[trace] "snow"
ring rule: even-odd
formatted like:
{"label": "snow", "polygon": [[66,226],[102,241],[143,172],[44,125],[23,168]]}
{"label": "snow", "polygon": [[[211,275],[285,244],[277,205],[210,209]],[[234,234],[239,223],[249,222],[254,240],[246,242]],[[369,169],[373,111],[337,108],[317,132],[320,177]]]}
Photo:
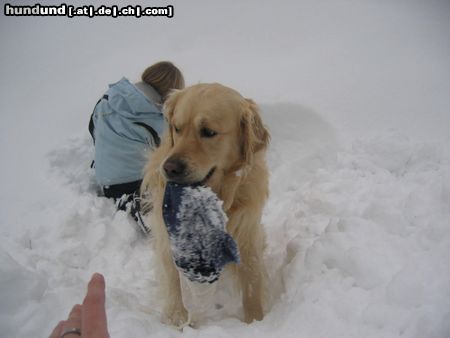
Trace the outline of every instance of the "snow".
{"label": "snow", "polygon": [[[450,221],[450,94],[450,4],[447,0],[345,1],[288,1],[275,5],[273,1],[217,2],[175,0],[173,18],[0,18],[0,72],[1,100],[0,149],[2,161],[0,180],[0,326],[3,337],[45,336],[84,297],[85,285],[94,271],[104,273],[107,282],[107,311],[111,337],[419,337],[450,337]],[[94,154],[87,130],[89,115],[108,84],[125,76],[136,81],[144,67],[160,59],[171,59],[183,70],[188,84],[216,81],[232,87],[259,103],[273,139],[268,155],[271,194],[262,217],[267,234],[266,262],[270,284],[270,299],[265,320],[248,325],[238,319],[242,309],[229,298],[218,315],[182,332],[162,324],[150,239],[144,237],[128,215],[116,209],[112,201],[98,197],[90,164]]]}

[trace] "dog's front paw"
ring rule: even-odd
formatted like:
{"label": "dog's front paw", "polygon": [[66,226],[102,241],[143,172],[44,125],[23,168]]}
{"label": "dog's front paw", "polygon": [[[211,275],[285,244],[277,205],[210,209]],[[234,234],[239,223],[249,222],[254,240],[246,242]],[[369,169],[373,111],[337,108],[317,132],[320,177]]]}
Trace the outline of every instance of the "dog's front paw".
{"label": "dog's front paw", "polygon": [[244,321],[249,324],[255,320],[260,321],[262,320],[264,316],[262,306],[258,305],[253,306],[244,308]]}
{"label": "dog's front paw", "polygon": [[189,322],[188,313],[184,307],[176,307],[165,310],[164,313],[163,322],[169,325],[171,325],[181,329],[190,324]]}

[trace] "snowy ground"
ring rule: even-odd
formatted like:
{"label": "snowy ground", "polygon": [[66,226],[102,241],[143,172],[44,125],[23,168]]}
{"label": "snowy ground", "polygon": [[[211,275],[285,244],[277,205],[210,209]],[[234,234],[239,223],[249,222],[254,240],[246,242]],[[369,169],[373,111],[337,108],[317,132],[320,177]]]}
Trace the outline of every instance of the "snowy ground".
{"label": "snowy ground", "polygon": [[[3,18],[0,22],[1,61],[0,144],[2,157],[0,211],[0,325],[2,337],[46,336],[54,325],[83,297],[86,282],[95,270],[104,274],[107,282],[107,310],[111,337],[257,337],[450,337],[450,138],[448,132],[450,124],[450,5],[445,1],[289,1],[277,8],[272,1],[250,1],[232,5],[193,0],[191,8],[186,2],[174,1],[174,19],[127,19]],[[273,294],[265,320],[248,326],[237,319],[241,311],[228,302],[197,329],[186,328],[182,333],[159,323],[160,308],[149,240],[142,236],[125,213],[116,211],[112,201],[97,197],[93,173],[88,167],[94,154],[87,130],[88,115],[105,86],[124,75],[135,81],[144,67],[158,59],[173,59],[184,71],[188,83],[215,81],[230,85],[261,104],[264,120],[273,134],[268,159],[271,175],[271,194],[263,218],[268,236],[266,258]]]}

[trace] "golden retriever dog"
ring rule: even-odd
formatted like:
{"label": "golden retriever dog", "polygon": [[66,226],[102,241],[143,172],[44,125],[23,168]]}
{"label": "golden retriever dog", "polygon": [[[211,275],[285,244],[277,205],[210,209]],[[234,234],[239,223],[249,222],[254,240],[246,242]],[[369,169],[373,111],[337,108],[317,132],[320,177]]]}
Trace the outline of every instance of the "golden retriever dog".
{"label": "golden retriever dog", "polygon": [[265,161],[265,153],[270,137],[260,118],[257,106],[252,100],[243,98],[237,91],[219,84],[198,84],[172,93],[165,103],[164,113],[169,125],[159,148],[153,153],[146,167],[141,191],[153,208],[148,219],[152,229],[154,247],[160,270],[158,274],[165,304],[164,315],[169,323],[178,326],[186,322],[188,315],[182,300],[179,274],[173,261],[169,239],[162,215],[162,204],[166,181],[173,181],[185,184],[200,182],[211,188],[223,202],[223,208],[228,217],[227,231],[234,239],[238,246],[241,260],[239,264],[230,263],[229,268],[237,278],[241,293],[245,323],[263,319],[264,275],[263,253],[265,245],[265,235],[260,222],[262,212],[268,193],[268,172]]}

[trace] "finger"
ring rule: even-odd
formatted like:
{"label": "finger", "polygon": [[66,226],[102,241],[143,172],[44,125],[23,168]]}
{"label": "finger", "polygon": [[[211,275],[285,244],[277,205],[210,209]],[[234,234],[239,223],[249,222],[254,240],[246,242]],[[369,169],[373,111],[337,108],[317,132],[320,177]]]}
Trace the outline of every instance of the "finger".
{"label": "finger", "polygon": [[82,306],[78,304],[77,303],[72,309],[67,319],[64,323],[63,328],[63,332],[65,329],[72,328],[76,328],[81,329],[82,315]]}
{"label": "finger", "polygon": [[86,296],[83,302],[82,321],[82,327],[83,337],[109,337],[107,329],[107,321],[105,307],[105,283],[104,278],[101,274],[95,273],[92,277],[88,285],[88,288]]}
{"label": "finger", "polygon": [[75,304],[77,305],[74,305],[70,313],[69,312],[68,320],[79,320],[81,323],[82,310],[82,306],[79,304]]}
{"label": "finger", "polygon": [[50,335],[49,338],[60,338],[62,331],[62,327],[64,323],[64,321],[60,321],[54,329]]}
{"label": "finger", "polygon": [[[62,326],[61,333],[61,334],[65,332],[66,330],[71,329],[78,329],[80,330],[82,326],[82,306],[78,304],[72,308],[66,321],[64,321]],[[77,336],[75,335],[67,334],[65,337],[70,338],[68,337]]]}
{"label": "finger", "polygon": [[69,314],[68,319],[64,321],[60,321],[53,331],[52,332],[50,336],[50,338],[59,338],[64,330],[65,330],[69,328],[76,328],[80,329],[81,327],[81,305],[78,304],[74,306]]}

